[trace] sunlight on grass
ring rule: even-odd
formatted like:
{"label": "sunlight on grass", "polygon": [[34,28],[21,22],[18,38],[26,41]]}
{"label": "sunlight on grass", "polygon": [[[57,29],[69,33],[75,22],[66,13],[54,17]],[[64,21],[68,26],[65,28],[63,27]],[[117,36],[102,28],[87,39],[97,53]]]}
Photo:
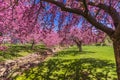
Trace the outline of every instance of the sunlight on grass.
{"label": "sunlight on grass", "polygon": [[69,59],[73,59],[88,58],[94,58],[101,59],[110,60],[114,62],[115,61],[114,56],[113,50],[112,47],[108,46],[101,46],[103,47],[99,46],[83,46],[83,52],[79,52],[77,48],[75,47],[76,46],[72,47],[63,51],[59,52],[60,53],[56,55],[58,56],[52,57],[54,58]]}
{"label": "sunlight on grass", "polygon": [[55,56],[51,57],[44,62],[39,65],[38,67],[30,69],[30,70],[25,72],[20,76],[16,76],[16,79],[14,80],[108,80],[116,80],[115,63],[113,52],[113,51],[112,47],[106,46],[100,47],[102,46],[84,46],[83,48],[83,52],[79,52],[77,48],[75,46],[70,48],[59,52]]}

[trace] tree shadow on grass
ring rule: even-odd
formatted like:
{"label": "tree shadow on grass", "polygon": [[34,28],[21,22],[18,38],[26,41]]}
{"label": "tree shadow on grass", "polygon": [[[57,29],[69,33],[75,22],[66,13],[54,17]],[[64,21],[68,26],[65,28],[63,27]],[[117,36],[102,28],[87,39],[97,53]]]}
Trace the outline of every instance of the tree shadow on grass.
{"label": "tree shadow on grass", "polygon": [[[22,77],[25,77],[22,79],[28,80],[26,79],[33,80],[117,80],[116,78],[115,65],[114,63],[110,63],[110,61],[97,59],[91,58],[85,58],[81,59],[51,59],[47,61],[42,63],[36,68],[31,69],[28,71],[26,71]],[[16,77],[18,77],[17,75]]]}
{"label": "tree shadow on grass", "polygon": [[68,51],[63,51],[57,52],[59,53],[53,56],[61,56],[70,55],[74,56],[82,54],[85,54],[96,53],[92,51],[83,51],[81,52],[77,50],[66,50]]}
{"label": "tree shadow on grass", "polygon": [[21,57],[24,55],[22,54],[23,55],[19,54],[19,52],[24,52],[22,53],[27,52],[30,53],[43,51],[45,48],[40,46],[40,45],[35,46],[34,49],[31,49],[31,45],[11,45],[11,47],[10,45],[6,51],[2,51],[0,52],[0,56],[4,59],[13,59],[15,57]]}

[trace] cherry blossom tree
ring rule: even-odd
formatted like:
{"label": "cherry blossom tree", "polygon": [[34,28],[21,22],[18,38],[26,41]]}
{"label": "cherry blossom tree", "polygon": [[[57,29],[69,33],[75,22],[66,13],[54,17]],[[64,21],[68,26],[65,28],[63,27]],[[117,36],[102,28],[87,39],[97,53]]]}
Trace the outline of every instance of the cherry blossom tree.
{"label": "cherry blossom tree", "polygon": [[50,47],[54,46],[59,45],[62,39],[62,38],[58,36],[60,35],[56,32],[54,31],[50,31],[52,32],[46,33],[46,37],[43,39],[43,43],[44,42],[46,46]]}
{"label": "cherry blossom tree", "polygon": [[60,42],[63,44],[67,44],[68,46],[71,45],[76,44],[79,49],[80,53],[82,50],[82,44],[87,45],[92,45],[98,43],[103,43],[106,36],[106,34],[99,30],[94,29],[96,30],[93,29],[93,28],[86,26],[86,28],[80,27],[81,28],[75,27],[71,27],[71,29],[70,30],[66,32],[66,30],[65,32],[63,28],[62,32],[61,30],[60,37],[62,37],[62,41]]}
{"label": "cherry blossom tree", "polygon": [[[111,39],[113,41],[113,45],[115,54],[116,64],[117,68],[118,80],[120,80],[120,56],[119,58],[120,54],[120,37],[119,39],[120,33],[120,13],[119,15],[120,9],[120,1],[118,0],[91,0],[93,1],[89,0],[41,0],[41,2],[46,2],[51,3],[53,4],[49,4],[51,7],[50,11],[51,10],[54,15],[57,10],[57,9],[62,11],[64,11],[60,13],[63,15],[68,15],[64,13],[67,12],[73,13],[74,17],[71,23],[69,22],[71,25],[73,22],[74,26],[80,18],[79,16],[81,16],[85,18],[88,22],[96,28],[101,30],[107,34]],[[64,17],[62,21],[66,20],[65,19]],[[57,8],[58,7],[60,8]]]}
{"label": "cherry blossom tree", "polygon": [[[73,26],[77,25],[82,22],[83,24],[81,25],[86,24],[92,26],[104,32],[110,37],[113,42],[114,51],[115,55],[116,63],[117,68],[118,80],[120,80],[120,1],[118,0],[0,0],[1,7],[0,8],[0,16],[2,17],[0,21],[0,25],[2,26],[0,30],[3,30],[2,33],[7,32],[15,32],[12,30],[13,28],[14,27],[9,25],[18,25],[22,28],[23,31],[27,29],[29,29],[27,33],[29,33],[33,30],[33,26],[38,22],[42,21],[48,25],[51,25],[47,28],[49,28],[57,25],[54,24],[56,20],[56,22],[58,27],[57,27],[60,31],[65,25],[69,25]],[[70,27],[66,27],[66,30],[69,30]],[[17,13],[20,11],[23,10],[20,14]],[[16,8],[20,7],[19,8],[19,9]],[[11,22],[12,20],[13,22],[13,23]],[[23,9],[20,8],[22,7]],[[81,21],[84,20],[86,21]],[[21,17],[20,15],[21,13]],[[3,16],[4,14],[4,18]]]}

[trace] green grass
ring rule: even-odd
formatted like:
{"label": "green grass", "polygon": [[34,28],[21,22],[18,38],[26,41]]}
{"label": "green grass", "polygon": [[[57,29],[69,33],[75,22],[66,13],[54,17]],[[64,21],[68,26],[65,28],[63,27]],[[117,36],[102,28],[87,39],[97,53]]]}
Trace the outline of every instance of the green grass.
{"label": "green grass", "polygon": [[[114,57],[113,51],[112,47],[108,46],[101,46],[103,47],[99,46],[84,46],[83,48],[83,52],[79,52],[77,48],[75,46],[73,47],[72,47],[63,51],[59,52],[61,53],[57,55],[59,56],[53,57],[56,58],[69,59],[73,59],[88,58],[93,58],[105,60],[109,60],[114,61],[115,60]],[[66,56],[67,57],[62,57],[62,56]]]}
{"label": "green grass", "polygon": [[20,77],[20,75],[16,76],[15,80],[116,80],[115,63],[113,51],[112,47],[104,46],[103,47],[99,46],[84,46],[83,48],[83,52],[79,52],[77,48],[75,46],[73,47],[72,47],[63,51],[58,52],[58,54],[48,59],[44,62],[42,63],[37,67],[36,67],[24,72]]}
{"label": "green grass", "polygon": [[0,51],[0,61],[4,61],[10,59],[16,59],[16,58],[25,56],[32,53],[42,51],[45,47],[42,45],[35,45],[34,49],[31,49],[31,45],[29,44],[24,45],[22,44],[6,44],[5,46],[9,47],[8,48],[8,49],[4,51]]}

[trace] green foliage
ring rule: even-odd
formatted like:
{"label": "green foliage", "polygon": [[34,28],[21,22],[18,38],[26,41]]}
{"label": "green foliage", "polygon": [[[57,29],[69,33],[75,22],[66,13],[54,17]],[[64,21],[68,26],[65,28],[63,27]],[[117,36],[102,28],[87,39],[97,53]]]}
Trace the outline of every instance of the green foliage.
{"label": "green foliage", "polygon": [[113,42],[112,41],[109,37],[108,35],[105,39],[104,43],[107,45],[110,45],[111,46]]}
{"label": "green foliage", "polygon": [[81,52],[80,53],[75,45],[74,47],[72,47],[63,51],[58,52],[56,55],[48,59],[44,62],[39,65],[38,67],[34,68],[31,69],[25,72],[20,76],[16,76],[15,80],[112,80],[116,79],[115,64],[114,56],[113,55],[113,51],[112,47],[108,47],[104,46],[103,47],[99,46],[84,46],[83,49],[85,51]]}

